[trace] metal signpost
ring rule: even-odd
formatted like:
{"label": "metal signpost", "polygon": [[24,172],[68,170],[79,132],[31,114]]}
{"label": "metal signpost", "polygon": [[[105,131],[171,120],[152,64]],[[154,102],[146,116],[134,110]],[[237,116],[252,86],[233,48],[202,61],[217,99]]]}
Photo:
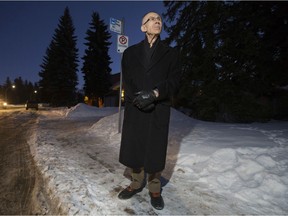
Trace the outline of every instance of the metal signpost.
{"label": "metal signpost", "polygon": [[119,34],[122,34],[123,30],[122,32],[122,21],[120,20],[118,20],[114,18],[110,18],[110,30]]}
{"label": "metal signpost", "polygon": [[[128,37],[124,35],[124,21],[123,17],[122,20],[118,20],[113,18],[110,18],[110,30],[119,34],[121,34],[117,36],[117,52],[121,54],[121,63],[122,61],[123,54],[124,50],[128,47]],[[119,105],[118,110],[119,114],[118,131],[120,134],[122,129],[121,127],[122,125],[121,114],[121,101],[122,95],[122,67],[121,65],[120,75],[119,94]]]}
{"label": "metal signpost", "polygon": [[124,51],[128,46],[128,37],[124,35],[118,35],[117,38],[117,52],[122,54]]}

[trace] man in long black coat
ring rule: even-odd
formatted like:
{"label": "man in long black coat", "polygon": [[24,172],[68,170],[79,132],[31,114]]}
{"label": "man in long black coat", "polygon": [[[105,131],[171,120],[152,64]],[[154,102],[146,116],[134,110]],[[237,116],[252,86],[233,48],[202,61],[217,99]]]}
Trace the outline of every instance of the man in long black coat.
{"label": "man in long black coat", "polygon": [[161,184],[160,180],[161,174],[165,166],[168,138],[170,111],[170,99],[178,90],[181,76],[178,52],[174,49],[165,45],[160,39],[160,35],[162,28],[162,20],[158,13],[150,12],[143,17],[142,22],[141,29],[145,34],[145,39],[139,43],[128,48],[124,51],[122,61],[123,83],[125,91],[125,108],[120,152],[119,161],[124,165],[132,169],[132,183],[117,196],[121,199],[128,199],[142,190],[145,186],[144,173],[148,173],[148,187],[152,206],[159,210],[163,209],[164,203],[161,193]]}

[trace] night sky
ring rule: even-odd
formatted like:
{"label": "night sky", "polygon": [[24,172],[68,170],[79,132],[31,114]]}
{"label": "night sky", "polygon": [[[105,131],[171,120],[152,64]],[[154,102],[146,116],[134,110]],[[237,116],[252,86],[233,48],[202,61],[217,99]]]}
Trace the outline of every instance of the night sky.
{"label": "night sky", "polygon": [[[129,46],[139,42],[144,39],[144,33],[141,32],[140,28],[142,16],[149,11],[154,11],[160,14],[165,11],[162,1],[87,1],[83,2],[77,1],[29,1],[14,1],[0,1],[0,85],[3,85],[8,77],[12,80],[21,76],[23,80],[27,80],[33,82],[39,82],[38,72],[41,70],[40,65],[57,27],[60,17],[63,16],[65,7],[68,6],[75,29],[75,36],[77,36],[77,47],[79,50],[79,63],[78,72],[79,88],[83,87],[83,77],[81,72],[82,60],[86,46],[83,45],[87,30],[91,21],[91,16],[93,11],[98,12],[101,19],[105,21],[112,36],[110,40],[112,44],[110,48],[109,54],[113,62],[110,66],[112,70],[112,74],[120,71],[120,64],[121,56],[117,51],[117,33],[111,32],[109,28],[110,18],[124,19],[124,33],[129,39]],[[163,29],[161,38],[164,39],[167,35]]]}

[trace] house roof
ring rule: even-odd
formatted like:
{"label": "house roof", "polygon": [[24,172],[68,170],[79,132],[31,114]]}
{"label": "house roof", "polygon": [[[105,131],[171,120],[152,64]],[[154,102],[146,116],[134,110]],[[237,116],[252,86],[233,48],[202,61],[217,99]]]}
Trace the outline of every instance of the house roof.
{"label": "house roof", "polygon": [[118,90],[120,86],[120,71],[119,73],[111,74],[111,82],[112,84],[111,89],[114,90]]}

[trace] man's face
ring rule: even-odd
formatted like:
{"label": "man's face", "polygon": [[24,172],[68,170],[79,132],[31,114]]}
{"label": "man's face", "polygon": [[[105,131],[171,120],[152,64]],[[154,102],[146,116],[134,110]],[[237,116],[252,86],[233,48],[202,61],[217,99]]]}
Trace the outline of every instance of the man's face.
{"label": "man's face", "polygon": [[161,33],[162,27],[162,20],[160,16],[156,13],[150,12],[152,13],[149,13],[143,18],[142,23],[142,31],[146,32],[148,34],[159,35]]}

